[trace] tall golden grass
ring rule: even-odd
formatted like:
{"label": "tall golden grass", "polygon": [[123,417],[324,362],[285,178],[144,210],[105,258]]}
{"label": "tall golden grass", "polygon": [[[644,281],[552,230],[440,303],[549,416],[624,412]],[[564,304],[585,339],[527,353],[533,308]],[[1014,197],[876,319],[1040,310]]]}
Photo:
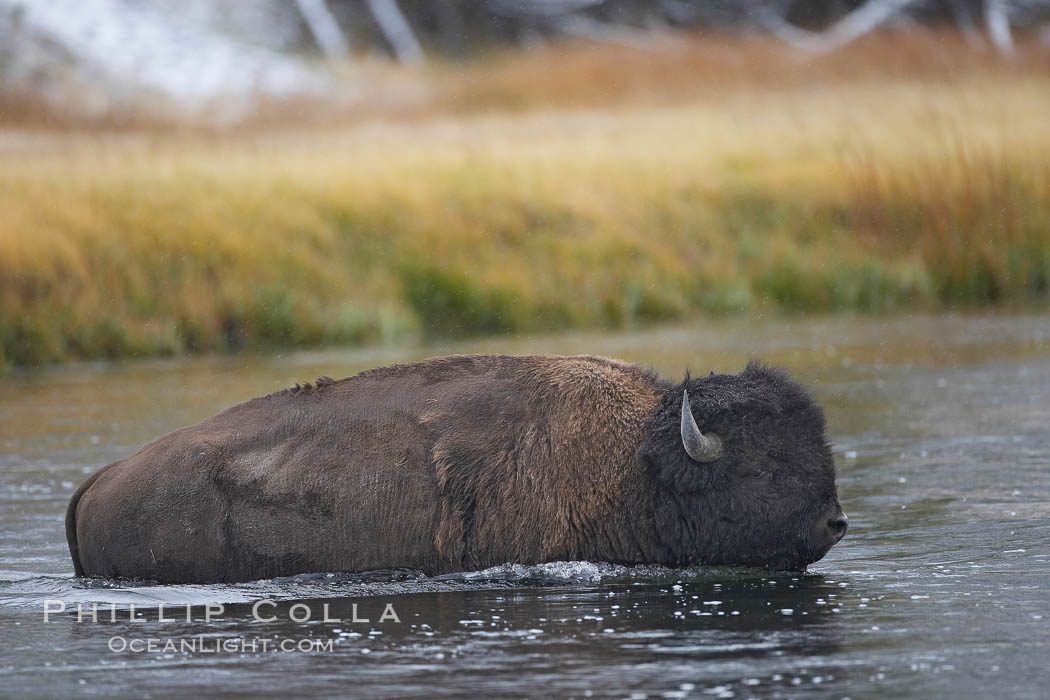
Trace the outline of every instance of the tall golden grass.
{"label": "tall golden grass", "polygon": [[623,50],[572,47],[492,61],[470,69],[430,68],[431,96],[408,111],[393,107],[388,119],[328,113],[312,128],[274,122],[229,133],[160,129],[47,131],[6,139],[0,165],[0,364],[21,365],[70,359],[393,340],[412,333],[460,334],[624,325],[708,313],[832,310],[869,311],[988,304],[1044,304],[1050,297],[1050,81],[1046,58],[1030,52],[1012,64],[965,51],[950,38],[878,39],[827,58],[784,64],[792,55],[746,40],[697,40],[678,55],[633,56],[619,94],[607,89],[625,63]]}

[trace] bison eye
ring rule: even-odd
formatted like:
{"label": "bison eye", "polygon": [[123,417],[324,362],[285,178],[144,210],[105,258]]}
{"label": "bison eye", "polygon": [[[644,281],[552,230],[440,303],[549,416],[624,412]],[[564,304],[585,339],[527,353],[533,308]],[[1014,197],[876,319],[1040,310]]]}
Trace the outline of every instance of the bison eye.
{"label": "bison eye", "polygon": [[768,476],[768,471],[760,468],[756,468],[745,471],[742,476],[745,478],[757,480],[762,479]]}

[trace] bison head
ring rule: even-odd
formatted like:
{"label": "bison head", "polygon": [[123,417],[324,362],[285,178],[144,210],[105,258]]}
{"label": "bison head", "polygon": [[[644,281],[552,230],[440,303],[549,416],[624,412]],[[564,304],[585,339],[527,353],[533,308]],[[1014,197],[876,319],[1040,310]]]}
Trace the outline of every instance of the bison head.
{"label": "bison head", "polygon": [[832,454],[826,439],[823,413],[806,391],[782,371],[751,362],[741,374],[689,378],[669,390],[653,420],[639,454],[653,478],[652,498],[656,524],[669,562],[742,565],[798,570],[822,558],[844,535],[848,522],[838,503]]}

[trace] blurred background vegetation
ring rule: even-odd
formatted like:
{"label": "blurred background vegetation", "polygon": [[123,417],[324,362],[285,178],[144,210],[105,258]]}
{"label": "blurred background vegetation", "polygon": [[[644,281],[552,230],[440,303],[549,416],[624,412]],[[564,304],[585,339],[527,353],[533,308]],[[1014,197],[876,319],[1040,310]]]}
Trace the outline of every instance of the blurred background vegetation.
{"label": "blurred background vegetation", "polygon": [[0,368],[86,359],[360,343],[397,343],[438,336],[624,327],[703,315],[958,309],[993,306],[1043,307],[1050,299],[1050,2],[1004,0],[809,2],[592,2],[581,0],[422,2],[368,0],[226,3],[111,0],[36,2],[0,0]]}

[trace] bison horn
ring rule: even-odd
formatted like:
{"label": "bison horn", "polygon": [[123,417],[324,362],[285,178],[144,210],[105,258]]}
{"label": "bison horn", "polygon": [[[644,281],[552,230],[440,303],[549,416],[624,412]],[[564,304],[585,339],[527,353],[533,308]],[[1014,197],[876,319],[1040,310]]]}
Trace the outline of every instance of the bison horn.
{"label": "bison horn", "polygon": [[701,463],[713,462],[721,456],[722,446],[720,439],[713,435],[706,436],[702,434],[692,414],[687,391],[684,391],[681,418],[681,433],[683,445],[688,455],[694,460]]}

